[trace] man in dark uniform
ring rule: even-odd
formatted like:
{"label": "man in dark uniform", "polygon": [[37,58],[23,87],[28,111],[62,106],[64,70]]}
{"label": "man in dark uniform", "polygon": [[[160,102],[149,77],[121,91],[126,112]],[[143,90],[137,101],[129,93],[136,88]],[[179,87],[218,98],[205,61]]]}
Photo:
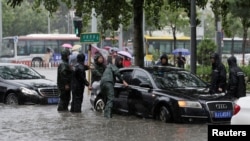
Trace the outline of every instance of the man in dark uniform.
{"label": "man in dark uniform", "polygon": [[218,53],[212,53],[210,57],[212,64],[211,82],[210,90],[210,94],[219,93],[225,92],[226,86],[226,70],[224,65],[221,61]]}
{"label": "man in dark uniform", "polygon": [[237,61],[235,57],[233,56],[232,56],[226,61],[228,61],[229,69],[229,77],[228,84],[227,93],[230,97],[238,99],[238,98],[246,96],[246,90],[245,75],[241,68],[237,66]]}
{"label": "man in dark uniform", "polygon": [[174,66],[168,62],[168,56],[165,54],[164,54],[160,57],[160,61],[155,65],[166,66]]}
{"label": "man in dark uniform", "polygon": [[61,55],[62,61],[59,65],[57,71],[57,82],[60,99],[57,110],[60,111],[68,111],[68,106],[70,101],[71,83],[71,77],[72,71],[70,66],[68,62],[69,57],[70,53],[71,52],[67,49],[63,49],[65,50],[62,50]]}
{"label": "man in dark uniform", "polygon": [[81,53],[80,52],[77,56],[77,62],[72,68],[72,79],[71,83],[72,91],[72,99],[70,112],[81,112],[81,109],[83,98],[85,86],[89,86],[89,82],[86,80],[86,76],[84,63],[85,59],[85,55]]}
{"label": "man in dark uniform", "polygon": [[101,79],[101,85],[100,83],[101,88],[101,92],[103,93],[107,100],[104,112],[104,117],[111,118],[112,118],[112,111],[114,95],[114,85],[116,80],[116,76],[127,88],[128,85],[125,80],[123,80],[119,71],[119,68],[122,67],[122,58],[117,56],[115,60],[115,65],[111,63],[108,64],[106,69],[105,70]]}

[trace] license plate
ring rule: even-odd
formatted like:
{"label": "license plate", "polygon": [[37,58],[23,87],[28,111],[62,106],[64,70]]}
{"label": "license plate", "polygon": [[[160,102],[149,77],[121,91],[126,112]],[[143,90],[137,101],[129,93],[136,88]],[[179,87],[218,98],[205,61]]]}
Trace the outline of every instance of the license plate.
{"label": "license plate", "polygon": [[59,102],[59,98],[48,98],[48,103],[51,104],[57,104]]}
{"label": "license plate", "polygon": [[214,113],[214,118],[231,118],[232,116],[232,112],[230,111],[217,111],[215,112]]}

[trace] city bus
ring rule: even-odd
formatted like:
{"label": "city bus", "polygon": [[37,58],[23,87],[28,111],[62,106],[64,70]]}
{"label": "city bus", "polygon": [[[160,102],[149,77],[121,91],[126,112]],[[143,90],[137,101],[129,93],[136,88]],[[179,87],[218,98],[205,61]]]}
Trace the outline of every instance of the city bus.
{"label": "city bus", "polygon": [[[152,54],[155,50],[159,50],[159,52],[164,53],[171,54],[174,49],[174,43],[173,36],[153,36],[145,35],[146,46],[145,51],[146,49],[146,54]],[[238,54],[242,54],[242,49],[243,39],[237,37],[232,40],[232,38],[223,38],[222,47],[222,54],[232,54],[230,53]],[[176,48],[185,48],[189,50],[191,49],[190,44],[190,40],[191,38],[187,36],[178,36],[176,42]],[[245,52],[246,53],[250,53],[250,43],[248,40],[246,45]],[[198,43],[203,39],[197,39],[197,46],[198,44]]]}
{"label": "city bus", "polygon": [[[153,56],[154,59],[155,54],[158,54],[157,57],[164,53],[168,54],[171,59],[172,55],[172,51],[174,50],[174,43],[173,36],[152,36],[146,35],[144,36],[145,42],[145,55],[148,56]],[[242,61],[242,53],[243,55],[242,49],[243,39],[241,38],[235,37],[234,39],[230,38],[223,38],[223,40],[221,45],[222,51],[222,57],[226,58],[234,54],[239,61],[239,62]],[[185,48],[191,51],[190,40],[191,38],[188,36],[177,36],[176,44],[176,48]],[[250,59],[250,43],[248,39],[247,42],[245,50],[245,60],[244,64],[249,63]],[[198,46],[199,42],[203,39],[197,39],[197,44]],[[191,57],[189,56],[185,56],[189,59]]]}
{"label": "city bus", "polygon": [[[157,51],[161,53],[171,54],[174,49],[174,41],[173,36],[152,36],[146,35],[144,36],[146,44],[145,49],[145,53],[148,54],[152,54]],[[176,48],[185,48],[190,50],[190,37],[186,36],[178,36],[176,40]]]}
{"label": "city bus", "polygon": [[80,40],[81,39],[74,34],[28,34],[30,35],[20,36],[4,37],[2,41],[2,45],[0,48],[0,62],[18,62],[28,64],[39,64],[43,62],[43,58],[46,52],[47,47],[53,51],[53,56],[52,61],[57,62],[55,61],[60,61],[61,59],[60,51],[63,49],[62,45],[66,43],[69,44],[73,45],[77,44],[81,45]]}

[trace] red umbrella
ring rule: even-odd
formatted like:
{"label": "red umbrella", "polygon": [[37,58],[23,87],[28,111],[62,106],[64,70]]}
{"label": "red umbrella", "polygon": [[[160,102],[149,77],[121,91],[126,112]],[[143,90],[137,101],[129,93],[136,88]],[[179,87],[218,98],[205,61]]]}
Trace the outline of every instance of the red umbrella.
{"label": "red umbrella", "polygon": [[72,48],[72,45],[68,43],[64,43],[62,46],[62,47],[67,48]]}

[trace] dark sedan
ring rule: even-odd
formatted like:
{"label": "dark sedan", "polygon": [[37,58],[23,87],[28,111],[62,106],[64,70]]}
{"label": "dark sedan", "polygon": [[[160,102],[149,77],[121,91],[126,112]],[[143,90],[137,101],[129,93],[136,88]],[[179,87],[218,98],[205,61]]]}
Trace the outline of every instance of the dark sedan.
{"label": "dark sedan", "polygon": [[[120,69],[122,76],[129,85],[129,87],[124,87],[120,81],[115,84],[115,96],[113,110],[115,112],[120,112],[158,119],[165,122],[174,122],[178,123],[189,122],[221,123],[229,123],[233,113],[233,104],[232,100],[226,97],[224,93],[218,94],[209,94],[208,84],[203,81],[195,75],[183,69],[172,67],[167,67],[156,66],[150,67],[141,68],[137,67],[125,68]],[[97,111],[102,111],[105,106],[105,96],[101,93],[99,83],[94,83],[90,101],[93,107]]]}
{"label": "dark sedan", "polygon": [[27,66],[22,64],[6,63],[0,63],[0,103],[11,104],[57,104],[59,100],[58,92],[56,82],[47,79],[31,68]]}

